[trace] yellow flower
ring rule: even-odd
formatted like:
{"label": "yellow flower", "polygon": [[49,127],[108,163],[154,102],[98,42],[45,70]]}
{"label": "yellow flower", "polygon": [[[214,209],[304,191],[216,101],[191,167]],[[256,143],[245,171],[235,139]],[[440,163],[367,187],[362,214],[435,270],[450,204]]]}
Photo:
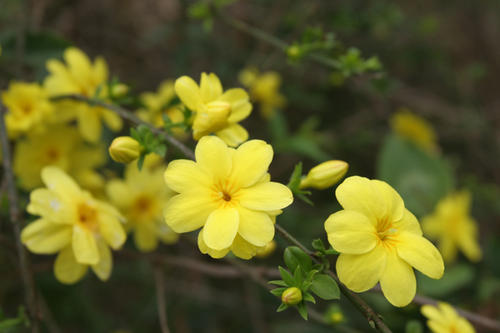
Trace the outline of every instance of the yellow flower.
{"label": "yellow flower", "polygon": [[108,149],[110,155],[113,160],[119,163],[129,163],[139,158],[141,151],[141,146],[139,142],[131,137],[127,136],[121,136],[114,139]]}
{"label": "yellow flower", "polygon": [[436,134],[431,124],[423,118],[414,114],[407,109],[403,108],[394,114],[391,119],[391,125],[394,132],[403,137],[409,140],[426,151],[435,152],[437,149]]}
{"label": "yellow flower", "polygon": [[424,238],[418,222],[414,215],[405,208],[403,201],[397,192],[386,182],[355,176],[346,179],[336,190],[336,198],[344,209],[331,215],[325,223],[325,228],[328,234],[328,240],[334,249],[341,253],[337,260],[336,266],[339,279],[350,289],[356,292],[361,292],[371,289],[379,281],[384,294],[391,304],[401,307],[406,305],[414,298],[416,291],[416,281],[412,266],[431,278],[438,279],[442,277],[444,270],[442,257],[434,245]]}
{"label": "yellow flower", "polygon": [[482,254],[478,242],[478,232],[477,223],[470,215],[471,198],[470,193],[466,191],[454,193],[446,197],[439,202],[433,214],[424,218],[422,224],[423,230],[430,238],[437,239],[439,243],[439,248],[446,262],[453,262],[457,254],[457,249],[460,249],[470,261],[480,261]]}
{"label": "yellow flower", "polygon": [[299,186],[301,189],[310,187],[322,190],[330,187],[337,183],[346,173],[349,166],[346,162],[338,160],[333,160],[324,162],[312,168],[307,175],[307,176],[302,179]]}
{"label": "yellow flower", "polygon": [[[108,94],[106,82],[109,76],[107,64],[103,58],[98,57],[93,64],[88,57],[80,50],[73,47],[66,49],[63,56],[66,64],[58,60],[52,59],[47,62],[47,69],[49,73],[43,84],[45,88],[51,96],[70,94],[78,94],[90,98],[97,97],[104,100]],[[122,119],[112,111],[99,107],[94,107],[82,102],[70,102],[66,101],[58,103],[56,113],[66,120],[76,117],[78,121],[78,127],[83,137],[90,142],[96,142],[100,139],[102,128],[101,121],[104,121],[111,130],[116,131],[120,130],[122,126]]]}
{"label": "yellow flower", "polygon": [[198,244],[201,251],[215,258],[222,258],[230,251],[240,258],[248,259],[255,255],[259,247],[263,247],[273,239],[275,230],[273,218],[281,212],[279,210],[291,204],[293,200],[292,192],[284,185],[271,181],[267,171],[273,156],[272,147],[261,140],[252,140],[243,144],[237,149],[230,148],[220,139],[214,136],[205,136],[198,142],[195,153],[196,162],[188,160],[177,160],[170,162],[165,173],[165,179],[169,188],[179,193],[169,200],[165,209],[165,221],[175,232],[182,233],[202,228],[198,237]]}
{"label": "yellow flower", "polygon": [[109,247],[116,249],[120,248],[125,241],[126,235],[120,222],[121,215],[113,206],[93,198],[88,192],[84,191],[67,175],[60,169],[56,167],[47,167],[42,170],[42,178],[47,188],[40,188],[31,192],[29,205],[26,210],[31,214],[41,216],[37,220],[31,223],[22,230],[21,239],[30,251],[39,254],[50,254],[59,253],[55,261],[54,270],[56,278],[61,282],[69,284],[74,283],[82,278],[89,266],[100,279],[104,281],[109,278],[112,267],[112,255]]}
{"label": "yellow flower", "polygon": [[170,244],[178,240],[178,235],[171,230],[165,223],[163,219],[163,211],[167,202],[174,193],[169,190],[165,185],[163,181],[164,168],[143,168],[140,172],[135,164],[130,164],[126,169],[124,180],[113,180],[109,182],[106,188],[109,197],[111,201],[125,216],[127,220],[126,228],[130,230],[134,233],[134,240],[137,248],[144,252],[152,251],[157,247],[159,239],[165,243]]}
{"label": "yellow flower", "polygon": [[11,82],[8,90],[2,93],[2,100],[8,111],[5,117],[8,133],[11,138],[15,138],[22,134],[40,129],[43,123],[47,121],[53,111],[53,107],[49,100],[46,93],[39,84],[33,83]]}
{"label": "yellow flower", "polygon": [[439,302],[437,307],[430,305],[426,305],[422,306],[421,311],[424,316],[428,318],[427,324],[433,333],[475,333],[475,330],[471,324],[464,318],[458,315],[454,308],[447,303]]}
{"label": "yellow flower", "polygon": [[84,188],[91,190],[95,190],[99,188],[103,185],[103,179],[94,169],[104,164],[106,160],[104,149],[100,146],[90,146],[85,144],[76,129],[68,125],[56,125],[48,128],[44,131],[29,135],[19,141],[15,148],[13,162],[14,171],[22,188],[30,190],[42,185],[42,180],[39,174],[43,168],[50,165],[56,166],[67,172],[77,180]]}
{"label": "yellow flower", "polygon": [[248,133],[238,122],[248,117],[252,110],[252,106],[249,102],[249,96],[243,89],[239,88],[230,89],[224,92],[219,79],[214,73],[208,74],[202,73],[199,87],[194,80],[184,75],[175,81],[175,91],[181,100],[188,108],[194,112],[193,131],[193,138],[198,141],[201,137],[214,133],[223,140],[230,146],[236,146],[248,139]]}
{"label": "yellow flower", "polygon": [[[170,80],[166,80],[160,84],[157,92],[155,93],[148,92],[141,94],[141,101],[147,109],[140,109],[137,113],[140,118],[158,127],[163,127],[164,124],[163,115],[167,115],[173,123],[182,123],[184,120],[184,116],[179,107],[179,104],[172,105],[172,102],[176,96],[174,86],[174,82]],[[171,129],[175,136],[181,138],[185,136],[185,130],[179,127],[175,127]]]}
{"label": "yellow flower", "polygon": [[240,82],[245,86],[249,88],[252,99],[260,103],[260,109],[263,116],[267,118],[273,115],[275,109],[284,107],[286,103],[286,100],[284,96],[280,94],[279,90],[281,83],[281,78],[279,73],[271,71],[260,73],[256,68],[250,67],[252,68],[247,68],[240,72],[239,77]]}

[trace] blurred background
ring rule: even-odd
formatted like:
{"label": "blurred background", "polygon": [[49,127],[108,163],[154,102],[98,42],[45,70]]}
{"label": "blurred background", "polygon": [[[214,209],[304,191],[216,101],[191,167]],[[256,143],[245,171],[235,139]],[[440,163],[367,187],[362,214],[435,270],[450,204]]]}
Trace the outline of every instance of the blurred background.
{"label": "blurred background", "polygon": [[[472,261],[460,253],[447,266],[443,280],[432,281],[419,276],[418,293],[445,301],[493,319],[500,316],[500,183],[500,3],[496,1],[356,1],[241,0],[237,1],[129,0],[0,0],[0,89],[5,90],[10,81],[42,81],[46,75],[45,60],[62,57],[64,49],[73,44],[93,58],[101,54],[108,62],[112,75],[130,86],[133,95],[156,90],[162,81],[188,75],[198,80],[201,72],[215,72],[226,88],[246,85],[243,69],[255,68],[262,73],[275,72],[282,101],[267,115],[256,93],[253,115],[243,122],[252,137],[272,142],[276,155],[270,170],[274,179],[286,183],[296,163],[303,161],[305,172],[318,163],[334,158],[349,162],[349,174],[386,180],[400,192],[408,208],[421,218],[433,213],[438,202],[454,191],[469,190],[472,200],[470,215],[477,221],[481,259]],[[365,321],[348,302],[342,300],[334,307],[324,301],[314,306],[333,326],[303,321],[296,311],[274,312],[279,303],[268,291],[250,281],[235,277],[214,277],[189,268],[166,265],[167,314],[172,332],[289,332],[369,331]],[[116,254],[113,276],[104,284],[91,274],[75,286],[63,286],[53,278],[51,256],[32,256],[38,284],[56,332],[159,332],[153,274],[150,265],[131,254],[134,246],[127,243],[125,254]],[[326,239],[323,224],[328,215],[340,209],[332,189],[312,192],[313,207],[299,200],[277,220],[307,245],[315,238]],[[7,250],[0,250],[0,302],[2,318],[14,318],[23,298],[14,259]],[[410,320],[425,323],[416,304],[397,310],[378,294],[366,292],[363,297],[380,311],[394,332],[404,332]],[[155,253],[228,266],[204,256],[189,242],[182,241],[172,246],[163,246]],[[251,265],[275,267],[283,261],[279,249],[267,258],[252,260]],[[0,214],[2,239],[12,237],[4,198]],[[425,131],[433,133],[425,146],[418,143]],[[402,120],[403,126],[394,115],[398,113],[420,117]],[[121,171],[114,166],[101,169],[102,174]],[[331,313],[342,313],[341,319],[332,319]],[[286,244],[277,238],[279,248]],[[24,331],[13,327],[10,332]]]}

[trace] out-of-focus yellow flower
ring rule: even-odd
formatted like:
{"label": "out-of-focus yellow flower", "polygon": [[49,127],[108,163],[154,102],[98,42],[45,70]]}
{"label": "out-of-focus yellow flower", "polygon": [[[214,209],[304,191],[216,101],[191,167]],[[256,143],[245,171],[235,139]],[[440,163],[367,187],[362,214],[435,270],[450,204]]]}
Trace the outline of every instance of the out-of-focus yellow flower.
{"label": "out-of-focus yellow flower", "polygon": [[188,160],[175,160],[169,163],[165,175],[167,186],[174,191],[179,193],[169,200],[165,209],[165,221],[175,232],[182,233],[202,228],[198,236],[198,244],[202,253],[206,253],[215,258],[222,258],[230,251],[240,258],[249,259],[254,256],[259,248],[265,246],[273,239],[275,231],[273,217],[279,214],[281,209],[291,204],[293,200],[292,192],[284,185],[271,181],[267,171],[273,156],[272,147],[261,140],[252,140],[243,144],[237,149],[229,148],[220,138],[213,136],[207,136],[200,139],[195,151],[196,162]]}
{"label": "out-of-focus yellow flower", "polygon": [[458,315],[454,308],[447,303],[439,302],[437,307],[430,305],[426,305],[422,306],[421,311],[424,316],[428,318],[427,324],[433,333],[475,333],[475,330],[471,324],[464,318]]}
{"label": "out-of-focus yellow flower", "polygon": [[348,170],[349,165],[345,162],[340,160],[332,160],[330,161],[324,162],[312,168],[307,175],[307,176],[302,179],[299,186],[301,189],[310,187],[322,190],[330,187],[337,183],[344,176]]}
{"label": "out-of-focus yellow flower", "polygon": [[105,149],[100,146],[91,146],[84,143],[81,137],[76,129],[68,125],[56,125],[49,127],[43,131],[31,134],[20,140],[17,144],[14,151],[13,164],[14,171],[19,181],[20,186],[26,190],[30,190],[42,185],[42,180],[39,174],[43,168],[50,165],[58,167],[65,171],[75,178],[84,188],[91,190],[95,190],[99,188],[103,185],[103,180],[101,175],[94,169],[104,164],[106,160]]}
{"label": "out-of-focus yellow flower", "polygon": [[224,92],[220,81],[215,74],[211,73],[208,75],[202,72],[201,79],[199,87],[194,80],[187,76],[183,76],[176,80],[175,85],[175,92],[186,106],[195,113],[193,124],[193,138],[198,141],[201,137],[214,133],[230,146],[236,146],[248,139],[248,132],[238,123],[249,116],[252,110],[252,106],[249,101],[249,96],[243,89],[239,88],[230,89]]}
{"label": "out-of-focus yellow flower", "polygon": [[[137,113],[139,117],[145,121],[149,122],[158,127],[162,127],[164,123],[163,115],[167,115],[173,123],[181,123],[185,120],[179,104],[171,105],[172,102],[176,96],[174,86],[174,82],[171,80],[166,80],[160,84],[156,93],[148,92],[141,94],[141,101],[147,109],[140,109]],[[186,133],[181,127],[175,127],[171,130],[176,137],[183,137]]]}
{"label": "out-of-focus yellow flower", "polygon": [[281,83],[281,77],[279,73],[271,71],[260,73],[257,68],[249,67],[240,72],[239,77],[240,82],[249,89],[250,93],[252,99],[260,103],[260,109],[263,116],[268,118],[274,114],[275,109],[284,107],[286,103],[286,99],[279,91]]}
{"label": "out-of-focus yellow flower", "polygon": [[430,238],[437,239],[439,243],[439,248],[446,262],[452,262],[456,259],[457,251],[459,248],[469,260],[477,262],[481,259],[482,255],[478,242],[478,232],[477,223],[470,215],[471,198],[470,193],[466,191],[462,191],[447,196],[438,203],[434,213],[424,218],[422,224],[423,230]]}
{"label": "out-of-focus yellow flower", "polygon": [[54,267],[55,276],[61,283],[72,284],[81,279],[90,266],[96,275],[104,281],[109,278],[112,268],[112,255],[109,247],[116,250],[122,246],[126,238],[125,232],[119,220],[123,218],[114,207],[104,202],[94,199],[88,192],[84,191],[67,175],[59,168],[50,166],[42,170],[42,178],[47,188],[39,188],[30,193],[30,202],[26,210],[31,214],[40,216],[40,218],[26,226],[21,233],[21,240],[30,251],[39,254],[51,254],[58,253]]}
{"label": "out-of-focus yellow flower", "polygon": [[390,122],[394,132],[403,137],[409,140],[421,148],[427,151],[433,152],[437,151],[437,141],[435,132],[431,124],[423,118],[416,115],[406,108],[402,108],[393,115]]}
{"label": "out-of-focus yellow flower", "polygon": [[163,210],[168,200],[175,194],[167,188],[163,181],[164,168],[143,168],[140,172],[135,164],[130,164],[126,170],[124,180],[113,180],[109,182],[106,188],[108,196],[113,204],[124,214],[127,220],[126,229],[133,232],[136,247],[141,251],[146,252],[154,250],[158,244],[158,239],[167,244],[173,243],[178,240],[178,235],[169,228],[165,223],[163,219]]}
{"label": "out-of-focus yellow flower", "polygon": [[302,300],[302,292],[299,288],[295,287],[290,287],[285,290],[282,294],[281,299],[284,304],[291,305],[295,305],[301,302]]}
{"label": "out-of-focus yellow flower", "polygon": [[[107,64],[103,58],[97,57],[94,63],[80,50],[73,47],[66,49],[63,56],[65,63],[54,59],[49,60],[46,65],[49,73],[44,82],[44,86],[50,96],[54,96],[68,94],[78,94],[90,98],[96,97],[104,100],[108,95],[108,87],[106,83],[109,77]],[[116,131],[120,130],[122,126],[122,119],[112,111],[99,107],[94,107],[82,102],[65,101],[56,103],[56,114],[65,120],[76,117],[78,121],[78,127],[83,137],[90,142],[97,142],[101,136],[102,126],[101,122],[104,121],[111,130]]]}
{"label": "out-of-focus yellow flower", "polygon": [[122,136],[114,139],[108,149],[110,155],[113,160],[119,163],[123,163],[127,164],[139,158],[141,151],[141,146],[139,142],[131,137],[127,136]]}
{"label": "out-of-focus yellow flower", "polygon": [[8,111],[5,117],[8,134],[11,138],[15,138],[22,134],[38,130],[47,122],[53,111],[53,106],[50,102],[47,94],[43,88],[38,84],[34,83],[12,82],[9,86],[8,90],[2,93],[2,100]]}
{"label": "out-of-focus yellow flower", "polygon": [[275,250],[277,246],[276,242],[273,240],[267,244],[263,247],[257,250],[256,257],[261,258],[265,258],[271,255]]}
{"label": "out-of-focus yellow flower", "polygon": [[418,222],[414,215],[405,208],[403,201],[397,192],[386,182],[355,176],[346,179],[336,190],[336,198],[344,209],[331,215],[325,223],[325,228],[328,234],[328,240],[334,249],[341,253],[337,260],[336,267],[339,278],[348,288],[356,292],[362,292],[370,289],[379,281],[384,295],[391,304],[399,307],[406,306],[414,298],[416,291],[416,281],[412,266],[431,278],[438,279],[442,277],[444,270],[444,265],[441,255],[434,245],[424,238]]}

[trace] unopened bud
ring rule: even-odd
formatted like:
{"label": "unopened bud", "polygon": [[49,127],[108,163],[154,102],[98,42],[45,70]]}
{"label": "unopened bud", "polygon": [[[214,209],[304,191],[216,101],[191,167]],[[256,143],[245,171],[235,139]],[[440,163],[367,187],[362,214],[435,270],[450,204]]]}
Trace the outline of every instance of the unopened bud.
{"label": "unopened bud", "polygon": [[295,305],[301,302],[302,300],[302,293],[300,289],[296,287],[290,287],[283,292],[282,295],[281,299],[284,304],[291,305]]}
{"label": "unopened bud", "polygon": [[129,87],[126,85],[122,83],[118,83],[120,84],[113,85],[112,88],[111,95],[115,97],[119,97],[123,96],[127,94],[129,90]]}
{"label": "unopened bud", "polygon": [[324,162],[316,166],[310,170],[306,177],[302,179],[299,186],[301,189],[310,187],[318,189],[325,189],[332,186],[338,182],[346,173],[348,169],[348,163],[340,160],[332,160],[330,161]]}
{"label": "unopened bud", "polygon": [[132,138],[127,136],[122,136],[114,139],[109,148],[109,153],[112,159],[117,162],[122,163],[129,163],[135,160],[140,156],[141,148],[139,142]]}
{"label": "unopened bud", "polygon": [[265,258],[272,254],[273,252],[276,248],[276,242],[273,240],[261,248],[257,250],[257,252],[256,257],[263,258]]}

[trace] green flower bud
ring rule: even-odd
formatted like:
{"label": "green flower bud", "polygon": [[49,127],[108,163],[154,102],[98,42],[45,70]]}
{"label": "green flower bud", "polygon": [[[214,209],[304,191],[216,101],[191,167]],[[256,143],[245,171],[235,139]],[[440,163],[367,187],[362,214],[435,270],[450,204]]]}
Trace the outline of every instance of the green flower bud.
{"label": "green flower bud", "polygon": [[295,305],[301,302],[302,300],[302,293],[300,289],[296,287],[290,287],[283,292],[281,298],[283,303],[289,305]]}

